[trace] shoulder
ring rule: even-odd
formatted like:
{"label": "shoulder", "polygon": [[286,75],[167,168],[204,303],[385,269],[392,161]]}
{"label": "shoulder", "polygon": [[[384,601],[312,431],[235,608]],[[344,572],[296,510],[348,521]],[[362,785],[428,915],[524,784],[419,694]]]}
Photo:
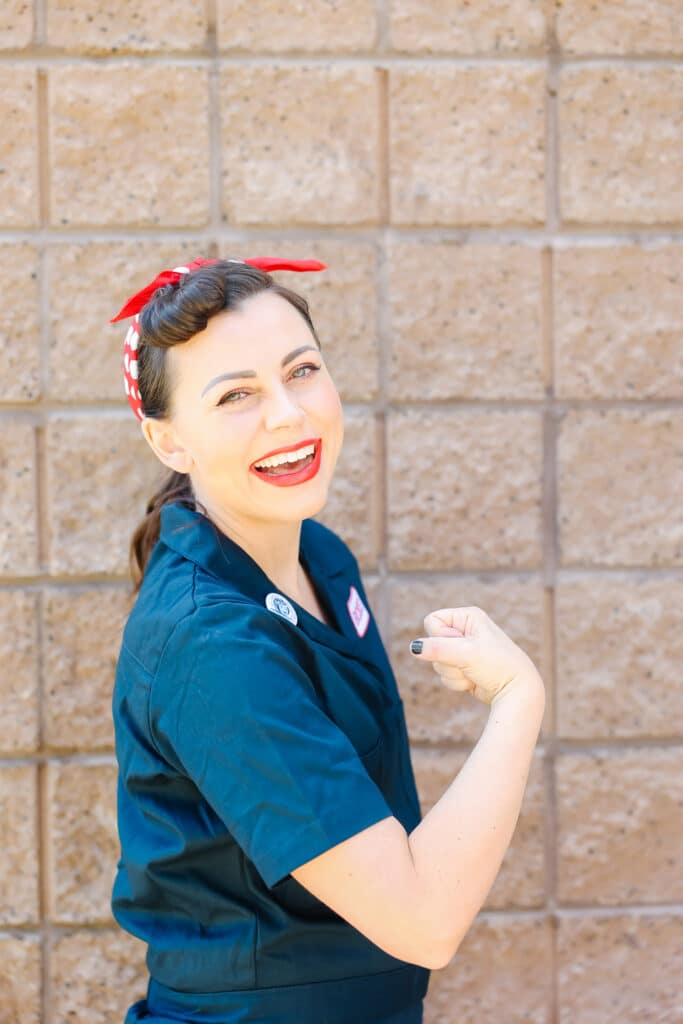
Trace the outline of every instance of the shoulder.
{"label": "shoulder", "polygon": [[304,666],[296,631],[280,616],[246,598],[232,596],[210,599],[205,592],[190,613],[177,622],[167,641],[149,690],[149,716],[153,735],[160,749],[184,732],[194,734],[198,739],[217,727],[225,738],[235,728],[254,728],[302,708],[302,702],[317,703],[315,682]]}
{"label": "shoulder", "polygon": [[281,617],[247,596],[228,592],[213,584],[210,578],[201,579],[201,572],[194,591],[194,605],[176,621],[167,641],[163,661],[177,664],[179,660],[186,663],[200,658],[204,663],[215,658],[235,666],[245,650],[258,649],[264,653],[268,648],[288,651],[291,647],[292,627]]}
{"label": "shoulder", "polygon": [[170,656],[185,659],[211,643],[218,643],[223,652],[243,638],[267,631],[276,635],[282,626],[271,621],[278,618],[248,596],[230,585],[229,580],[220,580],[197,564],[164,545],[158,545],[147,569],[138,594],[124,627],[122,638],[122,656],[130,655],[153,678]]}
{"label": "shoulder", "polygon": [[273,669],[284,664],[295,665],[300,661],[297,632],[279,615],[249,596],[229,589],[200,569],[195,569],[191,600],[178,607],[179,614],[165,625],[166,637],[154,674],[154,689],[159,695],[190,679],[221,677],[224,686],[241,685],[241,681],[249,678],[255,669]]}
{"label": "shoulder", "polygon": [[157,544],[152,553],[136,599],[124,627],[122,638],[122,655],[130,654],[152,676],[155,672],[166,644],[177,623],[192,613],[195,607],[196,574],[194,565],[163,545]]}

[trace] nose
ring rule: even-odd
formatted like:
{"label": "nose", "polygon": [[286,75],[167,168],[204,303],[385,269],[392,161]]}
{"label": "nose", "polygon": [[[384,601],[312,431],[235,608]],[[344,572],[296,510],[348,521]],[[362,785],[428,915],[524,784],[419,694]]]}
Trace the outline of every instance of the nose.
{"label": "nose", "polygon": [[285,387],[278,387],[266,404],[265,424],[266,430],[273,431],[281,427],[299,426],[305,418],[305,413],[293,396]]}

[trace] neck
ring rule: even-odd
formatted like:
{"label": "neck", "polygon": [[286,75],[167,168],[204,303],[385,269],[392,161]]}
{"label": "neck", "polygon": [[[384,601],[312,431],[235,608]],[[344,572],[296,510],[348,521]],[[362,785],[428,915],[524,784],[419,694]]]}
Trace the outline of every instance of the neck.
{"label": "neck", "polygon": [[290,522],[274,522],[266,520],[239,522],[232,516],[227,516],[219,510],[203,503],[209,517],[222,532],[241,547],[257,564],[278,589],[296,598],[304,593],[306,584],[305,574],[299,559],[301,520]]}

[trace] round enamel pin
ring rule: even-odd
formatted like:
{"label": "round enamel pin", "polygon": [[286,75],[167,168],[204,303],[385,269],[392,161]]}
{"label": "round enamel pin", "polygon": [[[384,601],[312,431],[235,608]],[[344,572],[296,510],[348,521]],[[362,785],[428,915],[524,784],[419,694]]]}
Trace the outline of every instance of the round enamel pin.
{"label": "round enamel pin", "polygon": [[291,603],[282,595],[275,592],[271,592],[266,596],[265,601],[266,607],[271,611],[286,619],[296,626],[298,619],[297,614]]}

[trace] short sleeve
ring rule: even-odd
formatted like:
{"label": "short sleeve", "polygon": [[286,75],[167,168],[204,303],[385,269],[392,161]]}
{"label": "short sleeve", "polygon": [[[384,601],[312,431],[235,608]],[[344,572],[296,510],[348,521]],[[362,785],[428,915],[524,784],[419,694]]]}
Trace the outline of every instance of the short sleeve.
{"label": "short sleeve", "polygon": [[312,681],[284,640],[283,631],[291,627],[271,613],[249,604],[227,603],[200,608],[176,627],[167,644],[151,689],[150,728],[160,750],[169,749],[250,859],[270,888],[300,865],[369,826],[393,814],[376,782],[370,777],[350,739],[325,712]]}

